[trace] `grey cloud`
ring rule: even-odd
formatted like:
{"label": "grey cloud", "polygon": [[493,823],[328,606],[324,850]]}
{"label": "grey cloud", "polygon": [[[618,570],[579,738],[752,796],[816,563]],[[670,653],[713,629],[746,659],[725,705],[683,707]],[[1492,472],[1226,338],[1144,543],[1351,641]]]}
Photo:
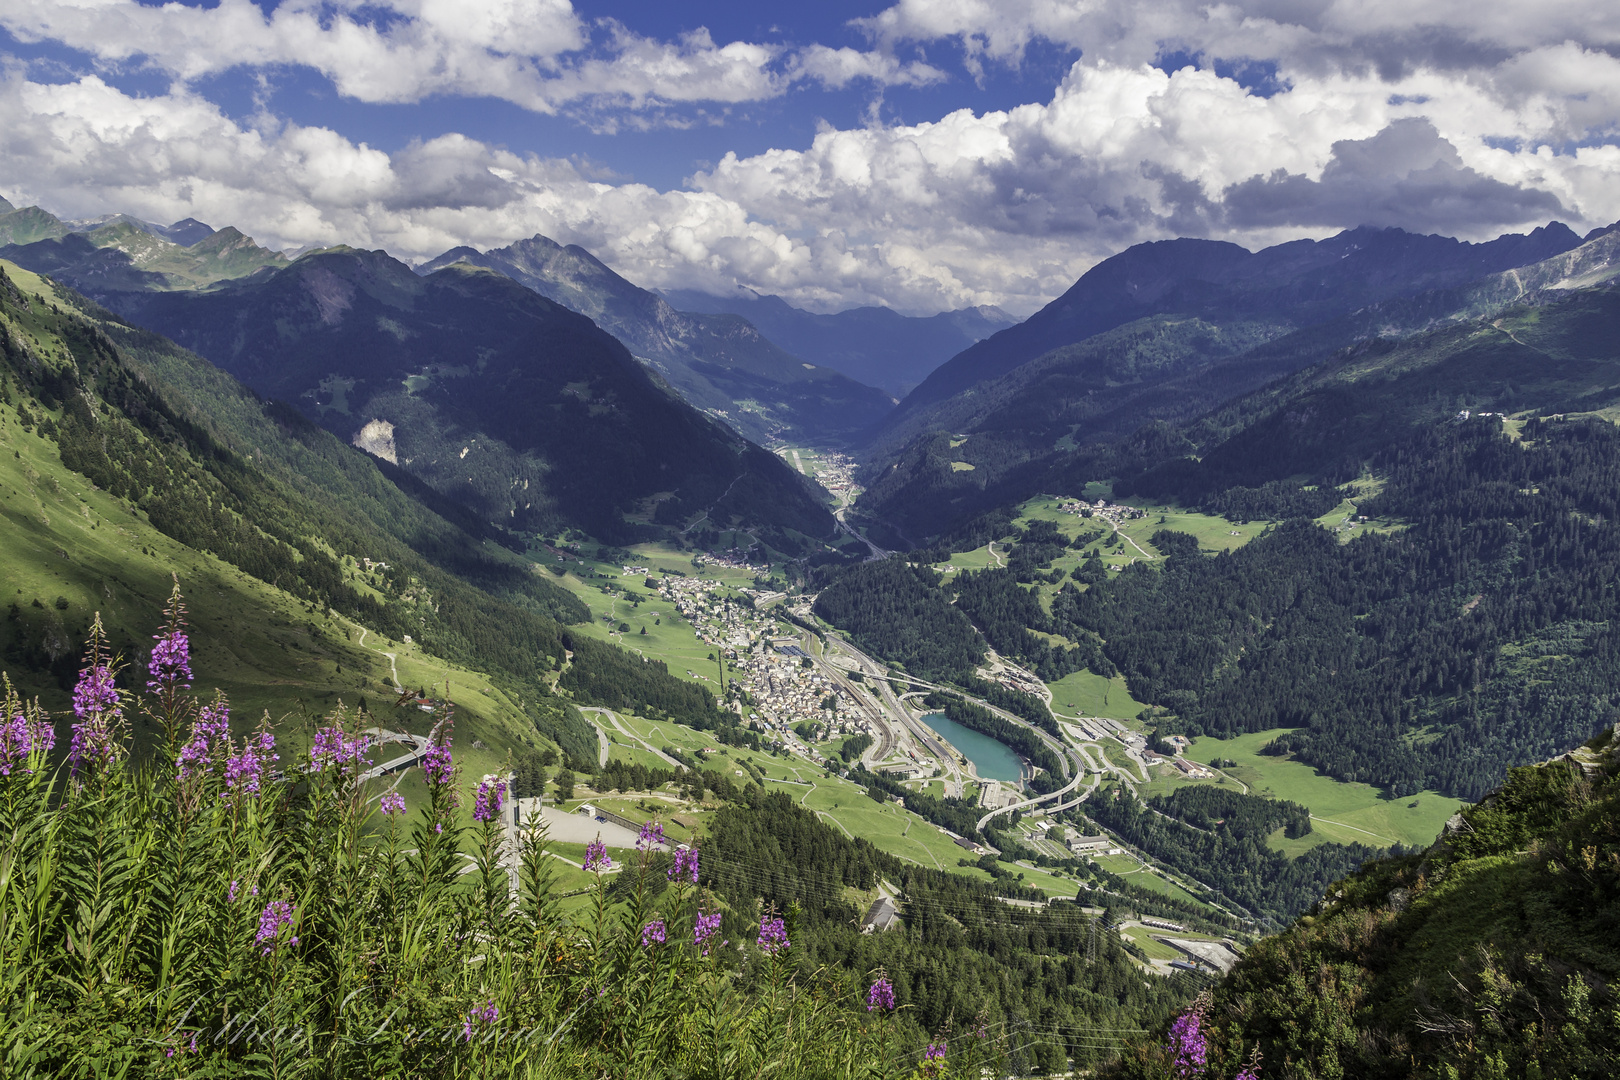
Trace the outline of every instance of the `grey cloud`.
{"label": "grey cloud", "polygon": [[1320,180],[1278,170],[1267,177],[1256,176],[1226,188],[1223,200],[1227,224],[1239,228],[1278,226],[1399,226],[1413,231],[1466,232],[1482,226],[1506,226],[1570,213],[1551,192],[1509,185],[1464,166],[1454,146],[1440,136],[1428,119],[1397,120],[1369,139],[1337,141]]}

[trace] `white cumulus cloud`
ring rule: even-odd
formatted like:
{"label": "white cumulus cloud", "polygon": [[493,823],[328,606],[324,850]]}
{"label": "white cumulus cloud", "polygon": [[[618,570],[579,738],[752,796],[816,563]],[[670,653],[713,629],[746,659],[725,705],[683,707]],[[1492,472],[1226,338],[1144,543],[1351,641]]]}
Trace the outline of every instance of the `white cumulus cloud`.
{"label": "white cumulus cloud", "polygon": [[136,63],[190,81],[236,68],[308,67],[322,73],[343,95],[371,103],[410,103],[435,95],[486,96],[506,100],[537,112],[552,113],[585,101],[632,108],[698,101],[730,103],[770,100],[801,79],[839,87],[858,77],[879,84],[915,84],[939,77],[924,64],[900,64],[887,55],[813,46],[801,52],[769,43],[716,43],[705,29],[667,42],[639,35],[614,20],[588,25],[566,0],[380,0],[376,3],[287,0],[267,14],[249,0],[221,0],[215,7],[201,8],[171,3],[156,7],[131,0],[12,0],[0,8],[0,25],[23,42],[58,42],[108,63]]}
{"label": "white cumulus cloud", "polygon": [[[822,309],[877,302],[913,312],[989,302],[1025,312],[1053,297],[1093,263],[1133,243],[1176,235],[1211,236],[1254,246],[1370,222],[1479,239],[1559,218],[1582,230],[1620,217],[1620,10],[1560,0],[1544,5],[1337,0],[1130,4],[1117,0],[903,0],[864,23],[872,49],[715,41],[706,30],[661,42],[616,23],[585,24],[565,0],[495,1],[461,18],[452,0],[407,0],[353,7],[289,0],[269,15],[241,0],[206,9],[142,6],[126,0],[11,0],[0,20],[18,36],[62,41],[112,62],[143,62],[176,74],[169,92],[140,98],[92,76],[46,85],[14,65],[0,86],[0,193],[71,215],[125,211],[161,221],[189,215],[239,227],[278,247],[347,241],[421,259],[461,243],[489,247],[538,232],[587,247],[638,284],[726,289],[740,284]],[[369,100],[413,100],[431,93],[501,96],[544,111],[579,105],[606,127],[680,103],[766,100],[800,84],[930,85],[947,78],[938,47],[919,60],[914,45],[955,41],[969,65],[1012,64],[1042,39],[1081,51],[1046,99],[1001,110],[956,109],[927,122],[821,129],[809,144],[727,156],[673,191],[588,176],[576,166],[449,135],[387,154],[329,130],[276,121],[233,122],[186,81],[230,66],[302,63],[327,71],[343,92]]]}

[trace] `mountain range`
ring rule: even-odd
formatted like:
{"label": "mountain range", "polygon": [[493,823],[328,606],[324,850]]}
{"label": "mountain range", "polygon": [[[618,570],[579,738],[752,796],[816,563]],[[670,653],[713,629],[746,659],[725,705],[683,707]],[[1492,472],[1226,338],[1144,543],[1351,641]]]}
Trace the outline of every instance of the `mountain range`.
{"label": "mountain range", "polygon": [[423,276],[381,252],[327,248],[285,266],[209,290],[106,293],[100,299],[125,318],[164,334],[221,366],[264,395],[295,403],[319,424],[411,473],[484,518],[521,532],[549,531],[573,523],[606,540],[626,540],[661,525],[684,529],[703,521],[764,527],[780,550],[797,550],[808,538],[831,535],[833,521],[809,485],[777,458],[702,415],[657,382],[618,341],[585,318],[494,272],[459,262]]}
{"label": "mountain range", "polygon": [[[1602,282],[1611,271],[1611,232],[1599,229],[1583,239],[1556,222],[1532,232],[1477,245],[1389,230],[1352,230],[1324,242],[1299,241],[1255,253],[1209,241],[1179,240],[1137,246],[1093,268],[1063,296],[1025,322],[972,346],[940,367],[892,412],[867,440],[865,514],[914,539],[936,534],[998,500],[1004,483],[1028,492],[1080,468],[1104,447],[1157,439],[1155,424],[1178,428],[1296,372],[1307,371],[1344,350],[1479,320],[1512,304],[1535,304],[1568,296],[1574,285]],[[1181,449],[1146,448],[1149,457],[1193,452],[1191,442]],[[1475,389],[1465,378],[1455,388],[1466,396]],[[1202,446],[1212,435],[1206,423],[1196,441]]]}
{"label": "mountain range", "polygon": [[679,312],[659,295],[633,285],[582,248],[562,245],[538,236],[482,253],[470,248],[455,248],[417,268],[424,275],[461,263],[496,271],[566,307],[588,316],[667,380],[687,400],[757,442],[791,441],[821,445],[840,445],[879,421],[894,404],[886,394],[834,370],[793,355],[736,314]]}
{"label": "mountain range", "polygon": [[905,316],[884,307],[857,307],[829,314],[817,314],[792,306],[780,297],[743,290],[724,297],[692,290],[663,290],[664,298],[685,311],[743,316],[771,340],[791,353],[903,398],[942,363],[981,340],[1019,321],[997,307],[983,306],[950,311],[926,317]]}

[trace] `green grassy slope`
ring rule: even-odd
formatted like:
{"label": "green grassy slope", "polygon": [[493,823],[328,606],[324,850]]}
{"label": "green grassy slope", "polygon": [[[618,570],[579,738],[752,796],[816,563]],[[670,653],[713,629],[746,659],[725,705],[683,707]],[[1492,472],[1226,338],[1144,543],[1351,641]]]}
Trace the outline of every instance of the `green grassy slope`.
{"label": "green grassy slope", "polygon": [[406,686],[450,685],[465,725],[492,750],[554,741],[575,758],[594,757],[594,737],[580,715],[546,688],[564,660],[558,623],[588,616],[586,610],[524,560],[458,528],[385,477],[374,462],[313,427],[264,404],[214,368],[148,333],[130,329],[35,275],[4,265],[0,301],[5,367],[0,369],[4,551],[10,616],[3,627],[6,667],[21,684],[59,707],[76,670],[79,642],[93,612],[101,610],[117,645],[138,661],[174,573],[183,577],[197,627],[199,680],[222,685],[242,710],[316,710],[365,697],[378,714],[393,697],[394,668]]}

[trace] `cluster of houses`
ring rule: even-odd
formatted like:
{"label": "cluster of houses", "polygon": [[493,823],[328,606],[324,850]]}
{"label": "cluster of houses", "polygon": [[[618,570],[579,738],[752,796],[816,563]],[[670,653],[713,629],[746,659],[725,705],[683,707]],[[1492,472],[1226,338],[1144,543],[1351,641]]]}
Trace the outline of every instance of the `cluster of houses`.
{"label": "cluster of houses", "polygon": [[[794,725],[806,721],[824,725],[829,737],[862,733],[876,735],[864,713],[845,688],[814,668],[802,665],[803,651],[790,638],[767,641],[767,647],[739,653],[733,661],[736,680],[749,694],[762,721],[786,735]],[[829,696],[836,701],[836,709],[824,709],[823,704]]]}
{"label": "cluster of houses", "polygon": [[1093,502],[1082,500],[1069,500],[1062,503],[1059,508],[1064,512],[1085,517],[1095,517],[1115,523],[1143,518],[1147,515],[1147,511],[1136,507],[1108,503],[1107,500],[1100,499]]}
{"label": "cluster of houses", "polygon": [[[802,666],[803,652],[794,639],[775,636],[776,621],[745,602],[727,601],[720,583],[699,578],[667,575],[660,582],[660,592],[693,627],[698,639],[716,647],[731,662],[735,684],[746,691],[760,721],[792,748],[800,748],[792,727],[806,720],[827,726],[829,736],[876,732],[844,687],[814,669]],[[821,705],[831,695],[838,705],[830,711]],[[693,675],[707,678],[706,672]]]}
{"label": "cluster of houses", "polygon": [[820,466],[817,471],[817,480],[827,490],[835,494],[846,494],[855,490],[854,477],[855,464],[853,460],[847,456],[836,452],[825,452],[821,455]]}
{"label": "cluster of houses", "polygon": [[1038,698],[1043,697],[1046,689],[1044,684],[1032,674],[1014,666],[1004,664],[991,673],[991,678],[1006,688]]}
{"label": "cluster of houses", "polygon": [[718,553],[702,552],[693,557],[700,565],[712,565],[751,572],[755,577],[767,577],[771,568],[767,565],[752,564],[747,561],[743,552],[735,550],[728,552]]}

